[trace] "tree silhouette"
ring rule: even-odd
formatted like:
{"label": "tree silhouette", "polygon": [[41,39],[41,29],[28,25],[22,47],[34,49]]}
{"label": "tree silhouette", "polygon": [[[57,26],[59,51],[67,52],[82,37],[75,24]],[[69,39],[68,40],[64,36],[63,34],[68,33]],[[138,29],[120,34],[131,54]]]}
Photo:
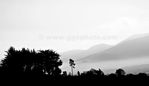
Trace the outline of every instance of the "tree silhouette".
{"label": "tree silhouette", "polygon": [[64,70],[62,76],[66,77],[67,76],[67,72],[65,71]]}
{"label": "tree silhouette", "polygon": [[23,50],[15,50],[15,48],[14,47],[10,47],[6,53],[7,53],[5,57],[2,61],[1,66],[1,68],[5,73],[13,75],[12,74],[29,74],[33,75],[33,74],[37,76],[38,74],[39,76],[42,75],[56,76],[60,75],[61,71],[58,67],[62,65],[62,62],[59,57],[59,54],[52,50],[41,50],[37,52],[35,50],[31,50],[23,48],[21,49]]}
{"label": "tree silhouette", "polygon": [[69,63],[71,68],[72,76],[73,74],[73,68],[75,68],[75,65],[74,60],[70,59],[69,58]]}
{"label": "tree silhouette", "polygon": [[99,68],[97,72],[97,75],[100,76],[104,76],[104,72]]}
{"label": "tree silhouette", "polygon": [[116,72],[116,74],[118,77],[123,76],[125,75],[125,71],[122,69],[117,69]]}
{"label": "tree silhouette", "polygon": [[79,77],[81,75],[79,71],[78,70],[77,74]]}
{"label": "tree silhouette", "polygon": [[[60,65],[61,67],[62,63],[62,62],[59,58],[60,55],[57,53],[51,50],[43,50],[45,51],[41,50],[40,51],[40,55],[38,61],[39,61],[38,65],[40,65],[37,67],[40,67],[41,64],[42,68],[43,69],[45,70],[43,71],[49,75],[55,76],[60,75],[61,71],[59,68]],[[40,58],[41,57],[43,58]]]}

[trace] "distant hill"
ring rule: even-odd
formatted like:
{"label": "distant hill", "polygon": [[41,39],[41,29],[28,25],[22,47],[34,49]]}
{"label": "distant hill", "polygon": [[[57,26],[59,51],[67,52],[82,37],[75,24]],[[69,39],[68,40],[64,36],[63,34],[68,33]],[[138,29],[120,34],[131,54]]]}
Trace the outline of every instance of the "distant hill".
{"label": "distant hill", "polygon": [[145,57],[149,57],[149,35],[145,35],[145,36],[138,37],[127,40],[125,40],[118,44],[102,52],[96,53],[86,57],[79,59],[79,61],[84,62],[95,62],[104,61],[113,60],[122,59],[137,58]]}
{"label": "distant hill", "polygon": [[[94,69],[100,68],[104,70],[104,72],[108,73],[115,72],[116,69],[121,68],[125,69],[126,72],[129,73],[149,72],[149,34],[137,35],[132,36],[125,40],[124,40],[116,45],[114,46],[98,45],[91,48],[90,49],[81,51],[81,54],[79,50],[79,54],[74,54],[74,56],[80,55],[79,56],[77,56],[80,58],[75,59],[75,61],[77,64],[75,70],[76,71],[86,71],[92,68],[96,68]],[[69,71],[70,69],[68,64],[62,68]],[[101,46],[104,46],[102,49]],[[82,57],[79,57],[81,55]]]}
{"label": "distant hill", "polygon": [[72,59],[77,60],[81,58],[83,58],[96,53],[99,53],[105,50],[110,48],[112,46],[105,44],[98,44],[100,45],[96,45],[86,50],[73,50],[65,52],[64,51],[61,55],[61,57],[64,62],[71,58]]}

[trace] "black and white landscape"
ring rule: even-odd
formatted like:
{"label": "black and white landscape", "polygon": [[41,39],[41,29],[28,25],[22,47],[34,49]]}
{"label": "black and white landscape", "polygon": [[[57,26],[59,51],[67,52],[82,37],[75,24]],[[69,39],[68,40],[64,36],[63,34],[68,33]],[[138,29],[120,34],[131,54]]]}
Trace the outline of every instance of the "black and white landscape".
{"label": "black and white landscape", "polygon": [[149,0],[0,0],[0,79],[8,81],[6,79],[12,80],[14,79],[26,81],[27,80],[38,80],[42,81],[59,80],[68,80],[72,81],[77,80],[88,80],[107,81],[114,80],[117,82],[118,80],[122,81],[141,80],[149,80]]}

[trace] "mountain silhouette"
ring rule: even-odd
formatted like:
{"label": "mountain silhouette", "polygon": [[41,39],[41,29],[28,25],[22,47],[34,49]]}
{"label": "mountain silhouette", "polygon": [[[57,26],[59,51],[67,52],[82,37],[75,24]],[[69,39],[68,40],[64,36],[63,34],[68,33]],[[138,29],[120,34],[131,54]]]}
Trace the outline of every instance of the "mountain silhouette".
{"label": "mountain silhouette", "polygon": [[86,57],[79,59],[79,61],[92,62],[92,61],[95,62],[104,61],[115,60],[124,59],[137,58],[141,58],[148,57],[149,55],[149,45],[148,47],[149,41],[149,33],[148,35],[135,38],[133,36],[132,40],[131,37],[128,41],[127,39],[112,47],[102,52],[96,53]]}
{"label": "mountain silhouette", "polygon": [[[110,46],[110,47],[104,50],[98,52],[98,49],[96,52],[96,46],[89,49],[95,49],[95,53],[91,53],[85,57],[80,58],[75,60],[76,64],[77,63],[75,71],[76,70],[82,71],[89,70],[91,68],[98,68],[100,67],[105,68],[104,71],[107,70],[111,70],[113,67],[113,70],[118,69],[116,68],[122,67],[122,68],[126,67],[127,71],[134,72],[137,70],[137,66],[139,65],[143,65],[147,64],[148,66],[149,60],[149,45],[148,47],[149,41],[149,34],[141,35],[135,35],[130,37],[114,46]],[[69,66],[68,69],[65,65],[64,69],[67,70],[69,70]],[[147,71],[144,67],[143,71]],[[133,68],[134,66],[134,69],[132,70],[129,69]],[[76,55],[74,54],[74,56],[78,56]]]}
{"label": "mountain silhouette", "polygon": [[93,46],[86,50],[73,50],[61,53],[61,57],[63,62],[65,63],[69,63],[68,62],[70,58],[75,60],[76,61],[79,59],[89,56],[93,54],[103,52],[103,51],[108,49],[112,46],[105,44],[99,44],[94,46]]}

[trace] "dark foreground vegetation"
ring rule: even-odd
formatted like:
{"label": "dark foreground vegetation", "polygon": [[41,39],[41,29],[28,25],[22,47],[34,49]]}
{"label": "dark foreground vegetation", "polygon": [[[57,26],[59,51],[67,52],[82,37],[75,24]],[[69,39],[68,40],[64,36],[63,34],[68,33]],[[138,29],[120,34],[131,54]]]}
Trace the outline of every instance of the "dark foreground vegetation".
{"label": "dark foreground vegetation", "polygon": [[47,82],[54,81],[77,81],[87,81],[91,82],[92,81],[96,81],[99,83],[113,81],[111,82],[116,81],[116,82],[120,81],[124,82],[129,81],[148,81],[149,79],[149,75],[145,73],[133,74],[126,74],[124,70],[122,69],[117,69],[115,73],[105,75],[103,71],[99,69],[98,70],[94,69],[89,70],[82,73],[79,72],[75,75],[73,75],[73,69],[75,65],[73,60],[71,58],[70,61],[70,65],[72,72],[71,74],[67,74],[67,72],[65,71],[63,71],[59,68],[62,64],[62,62],[59,57],[61,56],[53,50],[38,50],[40,51],[31,50],[23,48],[20,50],[16,50],[15,48],[11,47],[10,47],[8,51],[5,52],[8,54],[6,54],[4,59],[1,60],[0,71],[0,79],[8,81],[9,80],[13,80],[32,81],[49,81]]}

